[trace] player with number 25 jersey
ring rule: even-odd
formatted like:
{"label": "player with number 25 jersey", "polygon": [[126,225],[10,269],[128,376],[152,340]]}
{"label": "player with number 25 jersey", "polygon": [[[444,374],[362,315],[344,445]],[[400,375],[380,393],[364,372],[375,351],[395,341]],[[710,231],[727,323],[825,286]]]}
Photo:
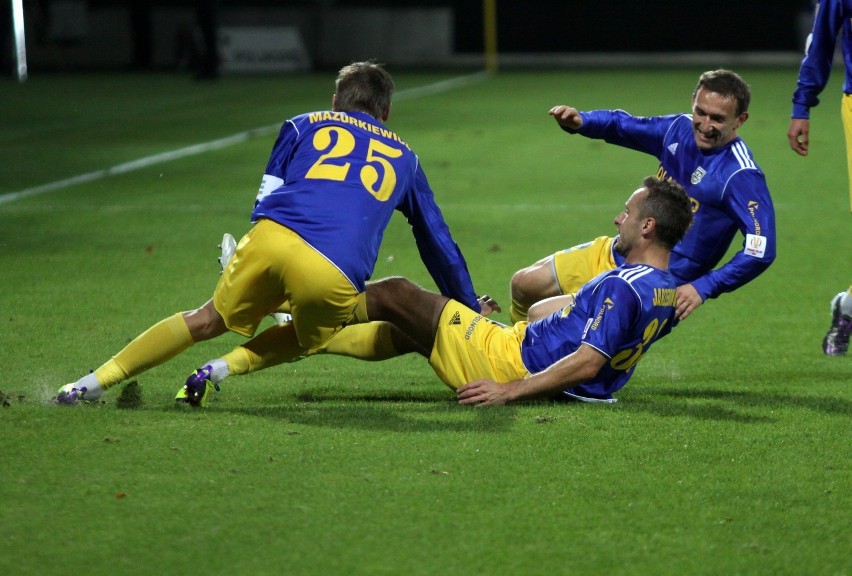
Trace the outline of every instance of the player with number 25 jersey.
{"label": "player with number 25 jersey", "polygon": [[[389,116],[394,83],[381,65],[371,61],[351,63],[339,70],[331,110],[302,115],[284,123],[269,159],[252,217],[254,225],[242,238],[231,256],[225,261],[212,298],[194,310],[173,314],[147,329],[92,374],[61,387],[55,400],[66,405],[100,398],[103,391],[121,381],[167,361],[201,341],[212,339],[230,331],[252,339],[235,350],[232,361],[217,358],[193,372],[175,397],[178,401],[201,407],[218,383],[232,373],[246,373],[318,353],[345,325],[368,322],[365,283],[372,273],[382,236],[394,209],[400,210],[410,222],[423,260],[441,292],[481,311],[465,262],[451,237],[416,157],[400,139],[382,124]],[[286,305],[293,320],[267,328],[255,336],[263,319]]]}
{"label": "player with number 25 jersey", "polygon": [[271,155],[252,216],[254,221],[264,218],[272,220],[296,232],[309,244],[339,268],[359,292],[364,290],[365,281],[371,276],[385,229],[395,209],[404,214],[412,228],[421,257],[441,292],[479,309],[461,252],[453,241],[418,158],[396,134],[366,113],[324,111],[300,115],[286,122],[282,128]]}

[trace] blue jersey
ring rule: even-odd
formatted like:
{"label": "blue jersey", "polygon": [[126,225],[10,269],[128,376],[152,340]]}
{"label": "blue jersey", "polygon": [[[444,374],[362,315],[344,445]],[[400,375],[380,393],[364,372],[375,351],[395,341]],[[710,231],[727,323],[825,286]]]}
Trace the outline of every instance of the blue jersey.
{"label": "blue jersey", "polygon": [[[704,300],[736,289],[760,275],[775,259],[776,241],[774,208],[763,173],[754,160],[751,152],[740,137],[721,147],[706,151],[699,150],[694,138],[691,115],[685,114],[651,117],[635,117],[621,110],[581,112],[583,123],[577,133],[650,154],[659,159],[658,178],[671,178],[684,187],[692,202],[694,221],[684,238],[673,249],[670,260],[670,272],[682,283],[691,283]],[[731,260],[714,270],[729,249],[738,231],[744,238],[742,247]],[[615,253],[616,264],[623,262],[623,257]]]}
{"label": "blue jersey", "polygon": [[543,370],[575,351],[583,344],[593,347],[609,360],[593,379],[570,390],[566,394],[596,399],[611,399],[612,393],[623,387],[630,378],[637,363],[657,339],[669,333],[675,323],[676,280],[669,272],[645,265],[623,265],[613,270],[602,273],[582,287],[576,295],[574,305],[528,325],[521,347],[521,354],[525,367],[533,374]]}
{"label": "blue jersey", "polygon": [[462,302],[476,311],[480,310],[464,258],[452,238],[417,157],[399,137],[370,115],[356,112],[319,111],[298,116],[284,123],[271,154],[252,215],[252,220],[269,219],[293,230],[340,269],[359,292],[365,290],[365,282],[371,277],[384,232],[394,211],[399,210],[410,223],[422,260],[442,294]]}
{"label": "blue jersey", "polygon": [[808,39],[805,56],[800,67],[797,88],[793,96],[792,118],[809,119],[809,109],[819,103],[818,96],[827,84],[833,63],[837,36],[841,34],[841,48],[845,65],[845,79],[842,90],[846,94],[852,94],[852,0],[820,0],[817,4],[812,31]]}

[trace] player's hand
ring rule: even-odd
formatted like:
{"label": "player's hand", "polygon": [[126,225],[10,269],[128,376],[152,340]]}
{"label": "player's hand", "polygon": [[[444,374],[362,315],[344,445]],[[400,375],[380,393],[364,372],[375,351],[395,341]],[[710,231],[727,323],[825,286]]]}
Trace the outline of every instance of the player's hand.
{"label": "player's hand", "polygon": [[794,118],[791,122],[787,135],[791,149],[800,155],[807,156],[809,149],[809,120]]}
{"label": "player's hand", "polygon": [[486,317],[495,312],[501,312],[502,310],[499,304],[488,295],[484,295],[480,297],[479,296],[478,300],[481,310],[481,315]]}
{"label": "player's hand", "polygon": [[466,384],[457,390],[457,397],[460,404],[474,405],[478,406],[495,405],[504,404],[511,400],[511,389],[509,384],[499,384],[493,380],[483,379]]}
{"label": "player's hand", "polygon": [[700,306],[703,302],[703,300],[695,288],[690,284],[686,284],[676,288],[677,303],[676,306],[676,319],[683,320],[688,317],[690,313]]}
{"label": "player's hand", "polygon": [[557,105],[550,109],[549,115],[553,116],[559,125],[567,129],[576,130],[582,126],[583,121],[578,110],[574,108],[564,105]]}

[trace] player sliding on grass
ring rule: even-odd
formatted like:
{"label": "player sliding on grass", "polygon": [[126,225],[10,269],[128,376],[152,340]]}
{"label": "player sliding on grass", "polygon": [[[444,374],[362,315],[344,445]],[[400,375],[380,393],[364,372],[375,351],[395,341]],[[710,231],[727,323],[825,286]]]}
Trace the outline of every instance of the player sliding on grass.
{"label": "player sliding on grass", "polygon": [[[415,350],[428,358],[438,377],[456,391],[462,404],[499,404],[514,400],[544,396],[591,401],[615,402],[611,395],[626,384],[640,359],[657,339],[669,333],[676,322],[675,296],[676,280],[667,270],[671,249],[683,236],[692,221],[690,202],[681,186],[649,176],[628,200],[623,211],[614,220],[621,238],[616,248],[626,261],[620,266],[593,279],[573,297],[564,295],[537,304],[531,313],[542,320],[505,326],[483,318],[500,307],[486,295],[480,299],[481,311],[437,293],[426,291],[405,278],[388,278],[366,285],[366,312],[371,322],[348,326],[332,337],[320,351],[376,360]],[[230,374],[246,374],[292,359],[295,334],[288,324],[282,324],[275,340],[258,338],[209,363],[201,373],[209,374],[206,393]],[[201,405],[207,402],[207,393],[191,403]],[[360,342],[357,354],[351,342]]]}
{"label": "player sliding on grass", "polygon": [[[671,271],[678,281],[678,319],[685,318],[706,300],[737,289],[765,271],[775,258],[775,219],[773,206],[764,175],[754,161],[750,150],[736,132],[749,117],[750,89],[740,76],[727,70],[717,70],[701,74],[692,97],[692,113],[653,117],[636,117],[620,110],[600,110],[584,112],[562,105],[553,107],[549,113],[565,131],[651,154],[660,160],[657,177],[672,179],[684,187],[692,200],[695,222],[688,234],[672,251]],[[622,263],[624,258],[614,247],[620,239],[603,236],[588,243],[558,252],[516,272],[511,281],[511,317],[513,321],[525,319],[530,305],[549,296],[573,293],[591,278]],[[742,248],[725,264],[714,270],[729,249],[738,231],[744,237]]]}
{"label": "player sliding on grass", "polygon": [[[464,258],[450,235],[418,159],[408,146],[383,124],[390,112],[393,80],[379,64],[361,61],[340,69],[330,110],[300,115],[284,123],[272,151],[252,214],[253,227],[241,240],[221,276],[210,301],[194,311],[178,313],[155,324],[91,374],[58,390],[57,401],[66,404],[99,398],[106,388],[170,359],[197,343],[231,331],[251,338],[263,318],[288,302],[293,323],[264,330],[250,344],[286,339],[293,358],[314,354],[344,325],[366,321],[365,283],[372,273],[382,236],[395,209],[405,214],[412,228],[422,259],[441,292],[479,310],[479,306]],[[211,375],[202,369],[190,376],[177,398],[195,404],[206,394]]]}

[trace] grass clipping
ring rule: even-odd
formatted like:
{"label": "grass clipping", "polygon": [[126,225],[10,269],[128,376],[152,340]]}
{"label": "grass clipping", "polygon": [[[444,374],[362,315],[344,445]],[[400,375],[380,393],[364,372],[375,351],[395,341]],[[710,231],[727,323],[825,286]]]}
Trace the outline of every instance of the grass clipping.
{"label": "grass clipping", "polygon": [[142,386],[135,380],[133,380],[124,385],[116,401],[117,408],[122,409],[136,409],[142,406]]}

